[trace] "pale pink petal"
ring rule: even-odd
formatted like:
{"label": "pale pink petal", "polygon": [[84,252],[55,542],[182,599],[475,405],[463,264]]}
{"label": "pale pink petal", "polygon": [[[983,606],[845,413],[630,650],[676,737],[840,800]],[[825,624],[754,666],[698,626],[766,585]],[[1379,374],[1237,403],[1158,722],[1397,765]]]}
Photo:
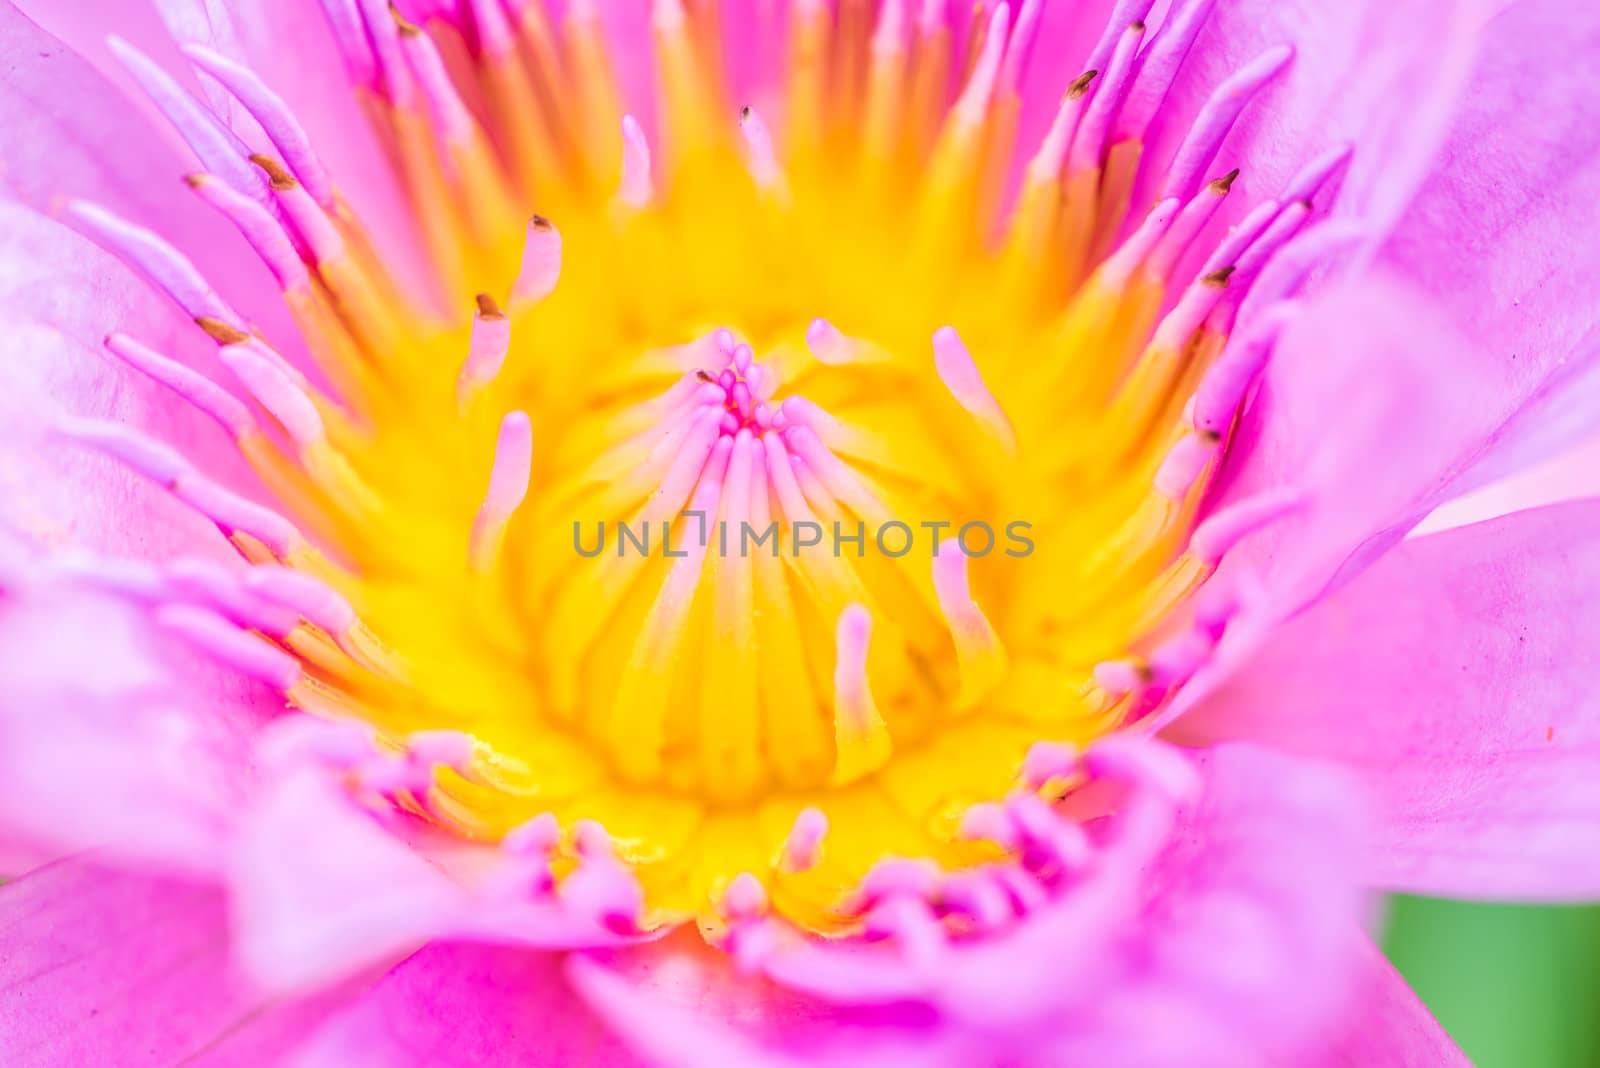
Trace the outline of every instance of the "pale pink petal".
{"label": "pale pink petal", "polygon": [[152,109],[136,105],[84,60],[8,4],[0,8],[0,111],[7,121],[0,128],[0,149],[7,164],[0,176],[0,189],[40,210],[52,211],[70,197],[87,198],[154,230],[194,260],[201,272],[281,345],[297,343],[298,335],[269,273],[226,220],[202,207],[183,187],[181,178],[199,168],[193,157]]}
{"label": "pale pink petal", "polygon": [[1470,1062],[1394,968],[1368,939],[1361,937],[1355,995],[1326,1049],[1307,1062],[1322,1068],[1469,1068]]}
{"label": "pale pink petal", "polygon": [[293,1068],[556,1068],[568,1065],[592,1065],[596,1068],[644,1068],[644,1063],[629,1055],[589,1009],[575,997],[566,980],[561,956],[512,948],[440,943],[423,949],[393,969],[357,1001],[312,1032],[289,1064]]}
{"label": "pale pink petal", "polygon": [[101,345],[106,334],[119,329],[194,365],[207,366],[209,345],[169,305],[126,268],[86,238],[19,205],[0,201],[0,324],[4,327],[6,360],[0,370],[0,496],[0,519],[26,538],[54,547],[73,545],[143,558],[195,553],[218,559],[229,551],[212,525],[117,463],[65,440],[56,430],[66,417],[99,418],[160,431],[162,439],[192,454],[207,457],[206,472],[238,485],[249,482],[233,449],[220,447],[219,429],[199,412],[106,353]]}
{"label": "pale pink petal", "polygon": [[[1234,187],[1250,195],[1230,197],[1229,213],[1236,214],[1260,198],[1280,195],[1300,167],[1330,148],[1349,143],[1356,149],[1339,198],[1339,212],[1360,216],[1374,238],[1387,232],[1424,178],[1445,133],[1478,39],[1470,5],[1449,0],[1374,0],[1329,4],[1314,0],[1245,0],[1215,3],[1160,113],[1147,159],[1163,160],[1175,149],[1211,91],[1243,65],[1272,48],[1287,44],[1295,49],[1292,65],[1247,108],[1222,148],[1214,170],[1220,174],[1237,165],[1242,172]],[[1149,195],[1134,202],[1151,202],[1163,171],[1158,166],[1151,171]]]}
{"label": "pale pink petal", "polygon": [[256,731],[281,700],[201,659],[175,638],[155,629],[144,609],[118,597],[64,581],[46,581],[26,587],[13,585],[0,596],[0,648],[5,649],[6,685],[0,692],[0,824],[48,856],[102,844],[110,857],[186,873],[214,872],[230,839],[238,809],[254,779],[250,756]]}
{"label": "pale pink petal", "polygon": [[1253,659],[1174,729],[1189,741],[1245,736],[1298,753],[1342,761],[1362,775],[1379,814],[1369,876],[1377,886],[1422,893],[1495,898],[1584,899],[1600,894],[1600,712],[1593,667],[1600,653],[1594,607],[1600,604],[1600,502],[1582,501],[1537,510],[1409,541],[1355,581],[1273,635]]}
{"label": "pale pink petal", "polygon": [[229,966],[226,919],[221,895],[213,888],[167,879],[146,878],[80,862],[61,862],[0,887],[0,1043],[8,1068],[58,1068],[63,1065],[116,1065],[120,1068],[162,1068],[178,1063],[215,1068],[249,1068],[274,1063],[348,992],[294,1005],[276,1005],[250,989]]}
{"label": "pale pink petal", "polygon": [[[1480,467],[1446,493],[1487,480],[1594,429],[1595,402],[1600,392],[1594,365],[1600,349],[1600,260],[1573,238],[1600,230],[1600,105],[1582,72],[1600,61],[1600,8],[1571,0],[1522,0],[1506,4],[1484,29],[1485,46],[1439,162],[1385,251],[1385,262],[1410,276],[1445,308],[1473,345],[1455,355],[1455,373],[1491,380],[1505,395],[1506,425]],[[1580,385],[1582,406],[1561,410],[1561,394]]]}
{"label": "pale pink petal", "polygon": [[398,960],[457,923],[465,895],[441,873],[357,809],[327,777],[307,770],[289,774],[254,801],[234,844],[230,877],[231,907],[240,962],[263,987],[282,992],[307,990],[364,969]]}

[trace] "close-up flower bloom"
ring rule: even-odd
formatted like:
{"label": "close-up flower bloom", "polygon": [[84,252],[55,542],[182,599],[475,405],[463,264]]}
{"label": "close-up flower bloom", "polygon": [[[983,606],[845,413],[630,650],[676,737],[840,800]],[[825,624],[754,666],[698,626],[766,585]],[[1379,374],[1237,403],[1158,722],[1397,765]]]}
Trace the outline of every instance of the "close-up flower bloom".
{"label": "close-up flower bloom", "polygon": [[1600,900],[1600,501],[1467,497],[1600,431],[1600,8],[1570,0],[352,0],[8,0],[0,10],[0,1063],[7,1065],[1450,1065],[1467,1059],[1377,947],[1383,893],[1537,902]]}

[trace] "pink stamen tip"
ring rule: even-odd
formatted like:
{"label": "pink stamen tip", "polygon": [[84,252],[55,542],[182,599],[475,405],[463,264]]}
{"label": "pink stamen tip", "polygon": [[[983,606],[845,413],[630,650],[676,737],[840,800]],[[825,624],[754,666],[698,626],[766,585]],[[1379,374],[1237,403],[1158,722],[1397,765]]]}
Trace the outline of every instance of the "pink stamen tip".
{"label": "pink stamen tip", "polygon": [[907,26],[906,0],[883,0],[871,42],[871,50],[875,56],[886,56],[904,51]]}
{"label": "pink stamen tip", "polygon": [[158,624],[178,635],[218,662],[281,692],[289,691],[299,680],[302,670],[299,660],[283,650],[253,635],[239,630],[214,611],[189,605],[166,605],[155,610],[154,616]]}
{"label": "pink stamen tip", "polygon": [[770,130],[755,108],[747,106],[742,109],[740,117],[740,128],[746,145],[746,161],[752,177],[759,186],[765,189],[779,188],[783,183],[783,175]]}
{"label": "pink stamen tip", "polygon": [[381,88],[376,57],[373,52],[365,31],[361,14],[354,0],[318,0],[352,81],[357,85],[375,89]]}
{"label": "pink stamen tip", "polygon": [[554,292],[559,279],[562,263],[562,239],[559,231],[551,221],[535,214],[528,225],[519,273],[511,291],[511,302],[514,307],[538,303],[546,299]]}
{"label": "pink stamen tip", "polygon": [[516,46],[516,41],[510,20],[500,0],[468,0],[468,5],[477,33],[478,44],[483,53],[497,59],[509,55]]}
{"label": "pink stamen tip", "polygon": [[72,201],[67,208],[67,215],[79,224],[102,246],[145,274],[192,318],[210,318],[231,324],[241,322],[241,317],[221,299],[189,260],[152,231],[129,223],[103,208],[85,201]]}
{"label": "pink stamen tip", "polygon": [[206,169],[219,175],[237,190],[273,208],[266,184],[260,173],[248,163],[249,148],[157,64],[135,47],[115,35],[107,38],[108,48],[182,137]]}
{"label": "pink stamen tip", "polygon": [[932,339],[936,373],[960,406],[981,422],[1008,453],[1014,453],[1017,445],[1015,433],[1009,419],[984,382],[974,359],[955,329],[945,325],[935,332]]}
{"label": "pink stamen tip", "polygon": [[501,423],[488,490],[475,520],[471,538],[473,563],[480,568],[489,566],[497,552],[507,524],[526,496],[531,475],[532,445],[531,421],[525,412],[515,411],[506,415]]}
{"label": "pink stamen tip", "polygon": [[989,841],[1007,850],[1016,848],[1020,842],[1015,827],[1002,805],[992,802],[982,802],[971,805],[962,816],[960,830],[963,837],[975,841]]}
{"label": "pink stamen tip", "polygon": [[1068,779],[1078,771],[1079,752],[1072,746],[1060,742],[1043,741],[1032,744],[1024,759],[1022,773],[1023,782],[1031,789],[1040,789],[1052,780]]}
{"label": "pink stamen tip", "polygon": [[1288,203],[1304,200],[1312,200],[1320,195],[1327,186],[1348,164],[1353,154],[1353,145],[1344,143],[1331,148],[1305,165],[1292,180],[1280,199]]}
{"label": "pink stamen tip", "polygon": [[1145,35],[1143,21],[1129,23],[1119,36],[1114,49],[1106,62],[1092,98],[1087,103],[1083,117],[1074,135],[1068,159],[1069,170],[1086,170],[1100,164],[1109,146],[1108,133],[1137,69],[1136,54]]}
{"label": "pink stamen tip", "polygon": [[722,910],[727,919],[734,922],[747,921],[759,918],[768,910],[768,897],[766,888],[752,873],[742,872],[732,879],[723,895]]}
{"label": "pink stamen tip", "polygon": [[851,362],[855,355],[855,344],[824,319],[819,318],[813,320],[808,327],[806,334],[806,340],[809,351],[823,365],[839,365]]}
{"label": "pink stamen tip", "polygon": [[872,625],[870,612],[861,604],[851,604],[841,612],[836,630],[836,662],[834,683],[837,713],[846,719],[846,725],[857,730],[866,730],[876,712],[867,677],[867,657]]}
{"label": "pink stamen tip", "polygon": [[502,841],[502,848],[508,852],[520,855],[547,855],[559,845],[561,838],[560,823],[552,813],[546,812],[534,817],[510,831]]}
{"label": "pink stamen tip", "polygon": [[191,465],[175,450],[122,425],[77,418],[67,418],[58,423],[57,430],[68,438],[89,446],[123,462],[148,479],[170,489],[192,472]]}
{"label": "pink stamen tip", "polygon": [[1202,563],[1215,564],[1235,545],[1250,534],[1301,509],[1308,502],[1304,491],[1294,487],[1284,487],[1247,498],[1215,513],[1197,526],[1190,539],[1188,552]]}
{"label": "pink stamen tip", "polygon": [[309,290],[310,280],[308,271],[280,222],[257,201],[238,193],[217,178],[209,175],[194,175],[187,180],[198,196],[232,223],[270,270],[280,288],[288,293],[304,294]]}
{"label": "pink stamen tip", "polygon": [[917,21],[918,33],[924,36],[932,36],[947,28],[948,24],[947,6],[949,0],[922,0]]}
{"label": "pink stamen tip", "polygon": [[357,613],[347,600],[315,576],[292,568],[264,564],[247,569],[244,578],[245,587],[269,601],[292,609],[312,624],[335,636],[347,634],[357,623]]}
{"label": "pink stamen tip", "polygon": [[1144,685],[1147,675],[1140,667],[1128,660],[1104,661],[1094,667],[1092,675],[1097,685],[1108,694],[1115,697],[1136,691]]}
{"label": "pink stamen tip", "polygon": [[999,77],[999,84],[1004,92],[1019,93],[1029,64],[1036,39],[1043,8],[1043,0],[1023,0],[1013,32],[1006,48]]}
{"label": "pink stamen tip", "polygon": [[226,569],[210,560],[186,559],[174,562],[167,571],[170,599],[175,603],[189,603],[213,610],[241,629],[256,630],[280,640],[292,633],[301,620],[298,613],[263,599],[242,583],[237,569]]}
{"label": "pink stamen tip", "polygon": [[1128,734],[1111,734],[1101,737],[1084,755],[1085,770],[1095,778],[1108,778],[1153,791],[1171,801],[1181,802],[1193,798],[1200,791],[1201,781],[1195,768],[1176,748],[1151,738]]}
{"label": "pink stamen tip", "polygon": [[828,828],[827,816],[819,809],[810,806],[797,814],[795,821],[785,841],[783,856],[783,863],[785,870],[796,873],[808,870],[816,864],[820,857],[822,843]]}
{"label": "pink stamen tip", "polygon": [[403,28],[398,34],[400,48],[416,85],[420,88],[430,116],[440,136],[448,145],[461,146],[469,144],[477,133],[476,121],[461,97],[431,36],[421,32],[409,32]]}
{"label": "pink stamen tip", "polygon": [[637,210],[647,206],[653,195],[650,150],[641,126],[632,115],[625,115],[622,120],[623,156],[621,182],[618,195],[623,203]]}
{"label": "pink stamen tip", "polygon": [[1180,202],[1177,198],[1169,198],[1157,204],[1134,232],[1103,263],[1097,272],[1100,284],[1107,289],[1122,290],[1141,265],[1145,264],[1179,214]]}
{"label": "pink stamen tip", "polygon": [[936,864],[926,860],[897,857],[889,857],[875,863],[862,880],[859,893],[869,906],[889,899],[904,897],[918,899],[927,897],[937,891],[942,873]]}
{"label": "pink stamen tip", "polygon": [[1247,104],[1263,88],[1289,63],[1294,53],[1291,47],[1284,46],[1266,51],[1222,83],[1207,101],[1178,151],[1169,170],[1164,196],[1188,197],[1195,192],[1202,174],[1211,166],[1222,143]]}
{"label": "pink stamen tip", "polygon": [[309,448],[325,440],[326,434],[322,419],[313,401],[269,358],[248,345],[228,345],[219,350],[222,361],[258,402],[283,426],[291,441],[301,449]]}
{"label": "pink stamen tip", "polygon": [[371,43],[371,52],[375,59],[377,81],[390,102],[399,107],[409,106],[413,102],[416,90],[401,47],[400,27],[388,0],[354,0],[365,28],[365,38]]}
{"label": "pink stamen tip", "polygon": [[125,334],[115,333],[105,339],[105,347],[119,359],[184,399],[215,421],[233,438],[237,440],[252,432],[255,424],[247,406],[220,386],[196,371],[143,345]]}
{"label": "pink stamen tip", "polygon": [[587,860],[600,860],[614,858],[614,849],[611,837],[601,824],[591,819],[583,819],[574,823],[572,830],[572,840],[574,848],[579,856]]}
{"label": "pink stamen tip", "polygon": [[754,354],[752,348],[747,344],[740,344],[732,351],[732,360],[733,370],[739,375],[747,377],[754,363]]}
{"label": "pink stamen tip", "polygon": [[408,755],[429,770],[442,766],[458,770],[470,768],[474,754],[474,745],[471,736],[457,730],[442,729],[414,732],[405,738],[405,747]]}
{"label": "pink stamen tip", "polygon": [[[1130,87],[1117,119],[1112,138],[1113,142],[1143,138],[1152,119],[1166,98],[1193,43],[1214,5],[1216,0],[1196,0],[1188,3],[1178,4],[1139,56],[1140,73]],[[1108,24],[1107,31],[1092,57],[1091,65],[1102,64],[1114,46],[1113,34],[1130,21],[1146,19],[1154,5],[1152,0],[1123,0]]]}
{"label": "pink stamen tip", "polygon": [[990,16],[982,50],[966,86],[952,107],[950,114],[952,123],[959,129],[975,130],[983,121],[998,78],[1007,41],[1010,18],[1010,4],[1003,1],[995,8]]}
{"label": "pink stamen tip", "polygon": [[499,374],[508,354],[511,336],[511,323],[502,313],[481,311],[474,318],[469,340],[468,355],[458,376],[457,389],[458,406],[465,411],[473,398]]}
{"label": "pink stamen tip", "polygon": [[254,117],[296,177],[323,207],[332,208],[335,202],[331,181],[307,134],[284,100],[269,88],[255,72],[198,43],[181,45],[182,52],[199,68],[218,80]]}
{"label": "pink stamen tip", "polygon": [[717,377],[717,383],[724,392],[730,391],[738,380],[733,369],[724,369]]}
{"label": "pink stamen tip", "polygon": [[1174,501],[1183,500],[1218,450],[1220,440],[1195,433],[1187,433],[1171,449],[1158,470],[1154,482],[1156,491]]}

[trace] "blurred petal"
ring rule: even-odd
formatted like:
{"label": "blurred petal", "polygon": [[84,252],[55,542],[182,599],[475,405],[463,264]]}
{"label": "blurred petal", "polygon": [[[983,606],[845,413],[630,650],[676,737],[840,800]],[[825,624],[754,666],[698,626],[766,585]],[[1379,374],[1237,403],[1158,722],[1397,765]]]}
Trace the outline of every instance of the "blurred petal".
{"label": "blurred petal", "polygon": [[1583,500],[1409,541],[1357,580],[1273,635],[1232,681],[1177,725],[1176,734],[1191,742],[1242,736],[1297,752],[1346,762],[1361,775],[1375,797],[1378,820],[1371,876],[1382,887],[1448,896],[1581,900],[1600,894],[1600,701],[1595,686],[1595,664],[1600,661],[1600,502]]}
{"label": "blurred petal", "polygon": [[1325,1053],[1312,1063],[1330,1068],[1466,1068],[1471,1064],[1400,975],[1373,944],[1363,937],[1361,941],[1360,968],[1355,1000],[1345,1015],[1346,1026],[1341,1028]]}
{"label": "blurred petal", "polygon": [[313,1032],[289,1064],[294,1068],[539,1068],[589,1064],[611,1068],[644,1067],[625,1051],[567,986],[560,956],[510,948],[442,943],[428,946],[394,968],[361,998]]}
{"label": "blurred petal", "polygon": [[221,895],[213,888],[170,880],[140,877],[80,862],[61,862],[0,888],[0,1042],[9,1068],[54,1068],[61,1065],[117,1065],[126,1068],[158,1068],[174,1064],[232,1066],[272,1064],[342,995],[278,1007],[251,991],[229,967],[227,931]]}
{"label": "blurred petal", "polygon": [[[1415,279],[1474,343],[1454,355],[1453,373],[1480,377],[1504,393],[1504,427],[1485,467],[1462,480],[1467,485],[1506,471],[1599,426],[1593,358],[1600,353],[1600,254],[1573,236],[1600,229],[1600,103],[1584,73],[1600,61],[1600,7],[1572,0],[1513,0],[1485,27],[1485,47],[1439,163],[1385,251],[1385,262]],[[1551,408],[1580,380],[1588,381],[1581,419],[1561,418]]]}

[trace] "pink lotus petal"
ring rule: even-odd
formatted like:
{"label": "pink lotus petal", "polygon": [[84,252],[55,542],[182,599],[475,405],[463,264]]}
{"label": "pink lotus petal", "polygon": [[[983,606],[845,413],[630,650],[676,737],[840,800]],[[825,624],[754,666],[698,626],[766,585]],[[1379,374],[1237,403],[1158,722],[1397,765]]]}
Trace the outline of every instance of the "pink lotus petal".
{"label": "pink lotus petal", "polygon": [[1354,996],[1328,1046],[1306,1063],[1322,1068],[1467,1068],[1471,1064],[1403,979],[1372,942],[1361,936],[1358,953],[1359,969]]}
{"label": "pink lotus petal", "polygon": [[1409,541],[1366,574],[1272,636],[1236,676],[1175,728],[1185,738],[1249,737],[1295,752],[1345,762],[1360,774],[1375,798],[1378,825],[1369,875],[1378,886],[1430,894],[1569,900],[1600,894],[1600,743],[1592,668],[1598,629],[1591,616],[1600,598],[1600,552],[1592,535],[1600,518],[1600,503],[1583,500]]}

